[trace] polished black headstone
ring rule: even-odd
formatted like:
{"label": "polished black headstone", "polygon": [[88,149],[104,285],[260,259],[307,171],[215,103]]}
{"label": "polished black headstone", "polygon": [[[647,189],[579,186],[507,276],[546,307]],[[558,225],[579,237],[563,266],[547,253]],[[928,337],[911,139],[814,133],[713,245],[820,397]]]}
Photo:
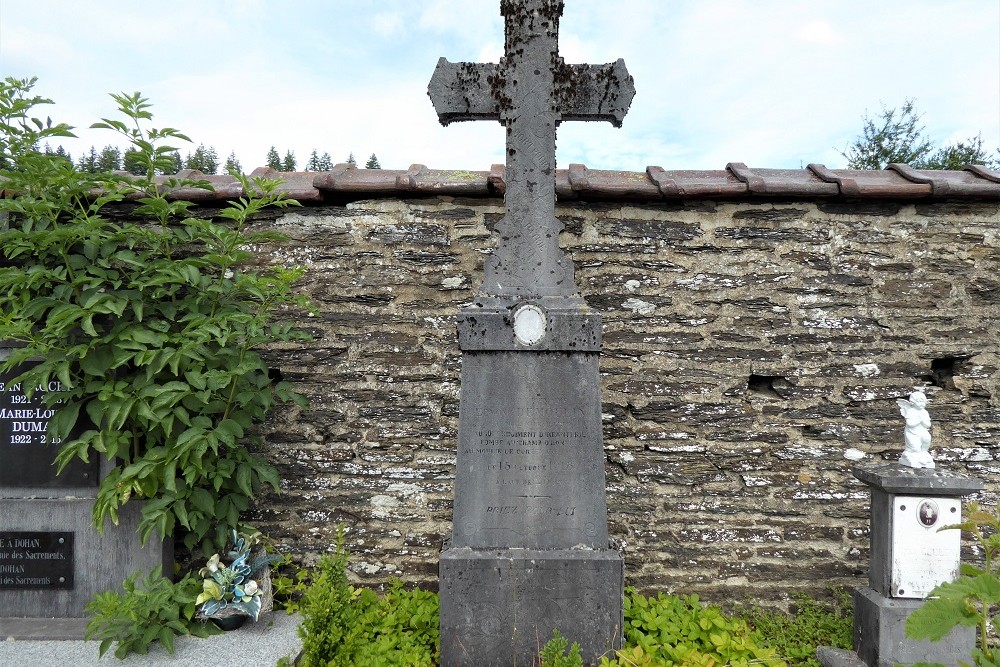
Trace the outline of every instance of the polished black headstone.
{"label": "polished black headstone", "polygon": [[61,389],[60,383],[54,380],[46,387],[37,387],[30,397],[22,383],[11,382],[28,368],[31,364],[0,373],[0,487],[19,487],[58,488],[87,486],[96,487],[99,482],[99,471],[96,459],[88,463],[77,460],[71,461],[58,476],[54,460],[60,448],[60,442],[52,442],[47,430],[48,422],[54,413],[54,408],[45,406],[43,400],[47,391],[57,391]]}

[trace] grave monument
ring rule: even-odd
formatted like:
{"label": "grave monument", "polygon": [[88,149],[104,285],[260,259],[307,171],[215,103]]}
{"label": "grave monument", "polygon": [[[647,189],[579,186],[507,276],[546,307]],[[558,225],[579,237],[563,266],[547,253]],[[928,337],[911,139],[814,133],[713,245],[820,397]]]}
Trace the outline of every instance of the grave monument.
{"label": "grave monument", "polygon": [[[121,508],[119,526],[108,525],[101,536],[94,527],[91,515],[101,475],[107,472],[109,463],[92,459],[88,464],[75,459],[58,476],[53,461],[60,443],[48,441],[47,424],[54,411],[42,403],[44,393],[61,389],[57,381],[28,393],[22,383],[13,382],[24,369],[22,365],[9,372],[0,373],[0,638],[83,639],[86,620],[83,610],[95,593],[117,587],[132,572],[170,563],[170,552],[154,534],[143,548],[138,535],[139,508],[136,503]],[[0,340],[0,361],[9,358],[12,347]]]}
{"label": "grave monument", "polygon": [[555,145],[557,125],[563,120],[606,120],[620,127],[635,91],[623,61],[598,66],[565,64],[557,53],[562,0],[501,0],[505,23],[505,57],[497,64],[439,62],[428,89],[440,121],[497,120],[506,127],[506,214],[498,224],[499,246],[486,261],[484,281],[473,302],[462,308],[457,323],[462,354],[461,390],[453,532],[440,560],[442,665],[527,665],[556,629],[580,645],[585,663],[621,644],[624,565],[620,553],[609,548],[598,367],[601,344],[601,319],[584,302],[576,288],[572,262],[558,246],[561,223],[555,216]]}
{"label": "grave monument", "polygon": [[954,580],[959,576],[961,533],[957,529],[941,530],[962,522],[961,497],[983,490],[983,480],[937,469],[929,452],[931,420],[926,408],[927,396],[916,390],[906,399],[896,399],[905,422],[904,453],[899,462],[858,465],[852,471],[854,476],[870,488],[870,541],[869,586],[853,591],[854,611],[854,652],[820,647],[817,657],[825,667],[892,667],[920,662],[941,663],[957,667],[960,660],[968,660],[975,643],[975,628],[958,627],[940,641],[915,640],[906,636],[905,623],[911,613],[922,607],[927,597],[938,584]]}

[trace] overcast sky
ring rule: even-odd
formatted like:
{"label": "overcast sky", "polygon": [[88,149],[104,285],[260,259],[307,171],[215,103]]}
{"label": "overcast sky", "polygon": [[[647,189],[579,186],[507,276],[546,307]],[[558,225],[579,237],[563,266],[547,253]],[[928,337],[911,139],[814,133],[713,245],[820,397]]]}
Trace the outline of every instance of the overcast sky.
{"label": "overcast sky", "polygon": [[[139,90],[154,102],[154,126],[169,125],[216,149],[222,159],[234,150],[246,171],[264,164],[268,147],[294,151],[301,169],[313,148],[343,162],[352,151],[362,164],[374,152],[384,168],[404,169],[414,162],[433,168],[483,170],[503,161],[504,133],[496,122],[464,122],[441,128],[425,91],[438,58],[496,62],[502,54],[503,29],[498,0],[172,0],[168,2],[128,0],[0,0],[0,75],[40,78],[35,91],[57,102],[44,113],[82,129],[115,111],[108,93]],[[642,170],[650,164],[670,169],[722,169],[731,160],[755,167],[796,168],[815,161],[833,168],[846,166],[840,153],[860,131],[863,116],[914,98],[930,139],[941,144],[980,134],[992,151],[1000,145],[1000,0],[567,0],[561,27],[561,52],[568,62],[606,63],[623,57],[635,80],[637,94],[621,130],[604,123],[566,122],[559,129],[558,165],[580,162],[592,168]],[[86,148],[116,142],[108,132],[84,129],[67,146],[76,157]]]}

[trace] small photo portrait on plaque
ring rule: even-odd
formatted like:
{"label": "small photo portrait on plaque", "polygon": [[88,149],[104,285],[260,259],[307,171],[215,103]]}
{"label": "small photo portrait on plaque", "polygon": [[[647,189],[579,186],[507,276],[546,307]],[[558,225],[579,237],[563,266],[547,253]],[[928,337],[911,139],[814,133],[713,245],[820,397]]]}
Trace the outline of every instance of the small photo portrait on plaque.
{"label": "small photo portrait on plaque", "polygon": [[931,527],[936,524],[939,516],[939,508],[937,503],[931,500],[925,500],[920,503],[917,511],[918,515],[918,519],[921,524],[926,527]]}

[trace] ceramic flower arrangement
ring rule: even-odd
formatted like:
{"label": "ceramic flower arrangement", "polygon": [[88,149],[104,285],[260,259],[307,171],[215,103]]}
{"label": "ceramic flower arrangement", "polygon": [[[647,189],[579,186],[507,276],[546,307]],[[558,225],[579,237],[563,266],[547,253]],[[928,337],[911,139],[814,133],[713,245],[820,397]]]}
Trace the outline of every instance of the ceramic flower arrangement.
{"label": "ceramic flower arrangement", "polygon": [[213,555],[199,573],[204,578],[203,589],[196,602],[200,607],[201,615],[214,621],[234,617],[251,618],[256,622],[265,604],[270,602],[269,566],[280,561],[278,557],[268,555],[263,547],[254,548],[260,535],[244,535],[232,530],[231,535],[235,547],[226,554],[231,561],[228,565],[223,562],[218,553]]}

